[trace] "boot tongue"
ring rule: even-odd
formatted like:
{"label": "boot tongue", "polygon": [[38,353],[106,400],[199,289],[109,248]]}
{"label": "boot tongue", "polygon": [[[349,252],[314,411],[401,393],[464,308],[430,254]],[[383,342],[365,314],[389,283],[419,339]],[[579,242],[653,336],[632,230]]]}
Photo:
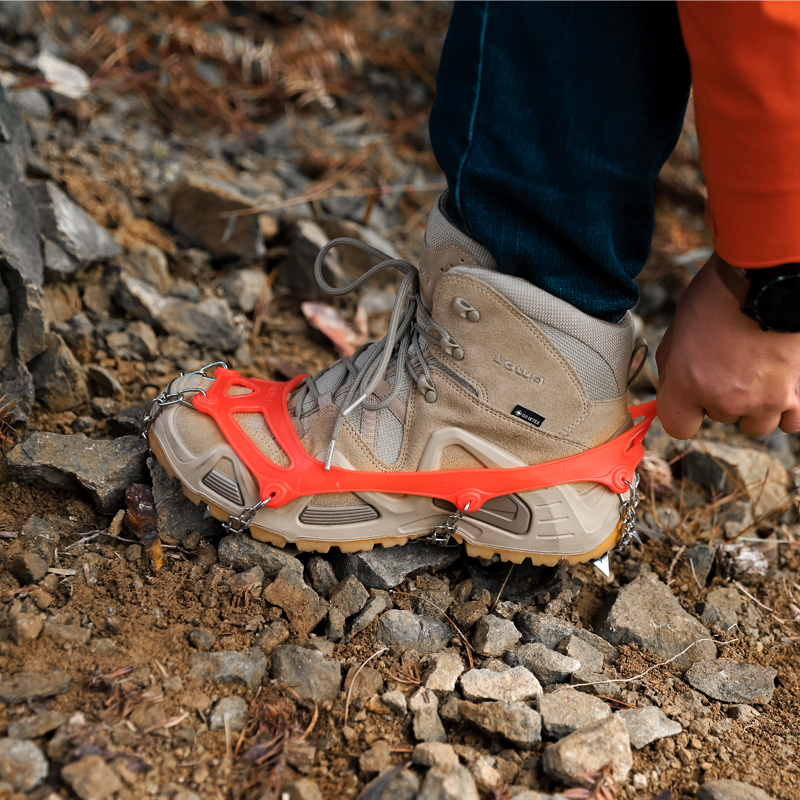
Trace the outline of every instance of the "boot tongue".
{"label": "boot tongue", "polygon": [[444,191],[430,213],[425,234],[425,246],[419,263],[419,275],[420,293],[426,308],[431,309],[436,285],[441,277],[453,267],[471,266],[494,270],[497,266],[494,259],[486,248],[454,226],[447,216],[447,204],[448,192]]}

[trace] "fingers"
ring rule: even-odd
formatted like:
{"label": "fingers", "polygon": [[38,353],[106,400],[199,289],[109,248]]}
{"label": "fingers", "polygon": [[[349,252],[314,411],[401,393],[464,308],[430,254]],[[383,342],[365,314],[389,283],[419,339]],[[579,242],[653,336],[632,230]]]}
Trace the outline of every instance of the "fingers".
{"label": "fingers", "polygon": [[800,432],[800,409],[791,409],[793,410],[785,411],[781,416],[779,428],[786,433],[796,433]]}
{"label": "fingers", "polygon": [[689,439],[699,430],[705,415],[704,408],[698,404],[694,403],[687,395],[673,390],[674,382],[662,381],[662,387],[657,399],[657,410],[658,416],[666,433],[670,436],[677,439]]}
{"label": "fingers", "polygon": [[767,435],[771,433],[778,428],[781,423],[782,417],[780,413],[772,412],[768,412],[757,416],[751,415],[744,416],[740,419],[739,424],[740,430],[745,434],[752,437],[759,437]]}

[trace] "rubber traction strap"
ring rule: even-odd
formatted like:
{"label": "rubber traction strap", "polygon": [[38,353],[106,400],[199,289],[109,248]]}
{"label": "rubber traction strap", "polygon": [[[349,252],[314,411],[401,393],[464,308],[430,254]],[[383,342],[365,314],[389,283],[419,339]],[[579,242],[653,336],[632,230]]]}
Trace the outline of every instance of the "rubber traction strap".
{"label": "rubber traction strap", "polygon": [[[625,493],[633,482],[635,470],[644,453],[643,439],[656,413],[656,402],[652,401],[629,409],[636,425],[610,441],[576,455],[538,465],[509,468],[488,468],[392,473],[358,471],[333,466],[327,472],[322,463],[303,449],[288,411],[288,396],[306,376],[298,376],[289,382],[275,382],[243,377],[233,370],[218,368],[205,396],[196,393],[191,401],[196,409],[212,417],[234,450],[258,481],[261,501],[270,498],[270,507],[278,507],[299,497],[341,492],[375,492],[416,495],[447,500],[463,511],[469,502],[469,512],[474,512],[491,498],[574,482],[598,482],[618,493]],[[289,466],[283,467],[270,461],[236,422],[234,414],[261,412],[277,443],[290,459]],[[250,388],[249,394],[229,395],[232,387]]]}

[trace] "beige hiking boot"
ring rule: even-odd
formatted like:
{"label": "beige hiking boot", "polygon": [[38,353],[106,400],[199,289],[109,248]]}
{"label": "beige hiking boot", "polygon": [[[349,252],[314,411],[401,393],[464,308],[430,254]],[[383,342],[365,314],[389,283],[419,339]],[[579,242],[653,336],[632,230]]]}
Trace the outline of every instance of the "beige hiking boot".
{"label": "beige hiking boot", "polygon": [[[447,221],[444,194],[430,216],[419,271],[405,262],[385,261],[354,283],[353,288],[381,269],[394,266],[405,273],[387,337],[305,380],[289,399],[289,413],[304,450],[319,461],[350,469],[380,473],[521,467],[567,458],[608,441],[632,426],[626,403],[627,378],[633,345],[633,324],[630,313],[617,325],[597,320],[522,279],[498,273],[490,253]],[[430,534],[446,522],[456,507],[440,499],[409,494],[334,491],[297,498],[277,507],[260,504],[259,483],[212,417],[191,406],[192,398],[212,385],[212,375],[190,374],[174,380],[153,407],[146,424],[150,447],[169,474],[179,478],[189,499],[207,504],[215,517],[248,527],[254,538],[281,546],[288,540],[303,550],[327,551],[332,545],[348,551],[395,545]],[[595,560],[614,548],[620,539],[622,497],[603,484],[583,481],[499,496],[445,528],[465,543],[467,554],[546,564]],[[235,414],[234,419],[267,460],[286,468],[291,460],[276,442],[262,412]],[[236,386],[229,394],[246,394],[252,390]]]}

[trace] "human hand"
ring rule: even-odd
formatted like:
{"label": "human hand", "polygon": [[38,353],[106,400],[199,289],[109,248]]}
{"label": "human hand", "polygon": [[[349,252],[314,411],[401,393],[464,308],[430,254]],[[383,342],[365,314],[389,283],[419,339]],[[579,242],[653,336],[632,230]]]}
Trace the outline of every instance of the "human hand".
{"label": "human hand", "polygon": [[692,280],[678,304],[674,321],[665,334],[656,354],[659,376],[658,414],[665,431],[674,438],[683,439],[691,437],[699,429],[705,415],[718,422],[739,424],[744,434],[762,437],[777,428],[791,433],[800,431],[800,335],[763,331],[757,323],[741,312],[739,304],[717,274],[717,265],[724,262],[715,254]]}

